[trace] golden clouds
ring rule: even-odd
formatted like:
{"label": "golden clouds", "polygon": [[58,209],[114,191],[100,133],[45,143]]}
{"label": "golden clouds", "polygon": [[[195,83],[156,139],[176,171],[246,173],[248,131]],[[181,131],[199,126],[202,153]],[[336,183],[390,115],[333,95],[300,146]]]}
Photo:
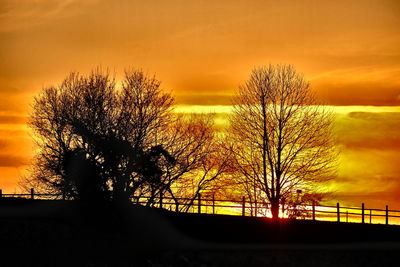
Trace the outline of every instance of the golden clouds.
{"label": "golden clouds", "polygon": [[335,199],[347,205],[361,205],[358,203],[365,202],[370,207],[383,208],[387,203],[392,207],[398,207],[398,203],[400,199],[398,192],[400,188],[400,166],[399,162],[400,154],[400,107],[336,107],[337,115],[335,126],[335,130],[338,144],[341,148],[341,153],[339,159],[338,177],[331,182],[331,187],[335,192]]}
{"label": "golden clouds", "polygon": [[22,166],[27,165],[26,159],[22,157],[6,155],[1,155],[0,153],[0,167],[18,167]]}
{"label": "golden clouds", "polygon": [[33,27],[53,21],[62,18],[70,17],[79,14],[82,9],[82,5],[87,8],[96,1],[89,0],[85,1],[73,0],[56,1],[52,0],[38,0],[34,1],[28,0],[19,0],[17,4],[12,0],[3,0],[1,4],[0,21],[2,22],[0,25],[0,31],[7,32]]}
{"label": "golden clouds", "polygon": [[[369,207],[382,208],[387,204],[393,207],[399,208],[400,195],[399,193],[400,187],[400,107],[352,106],[331,106],[332,110],[336,115],[334,130],[337,144],[340,150],[337,178],[331,181],[328,187],[333,191],[331,200],[333,204],[339,201],[344,205],[359,206],[361,202],[365,202]],[[177,106],[176,112],[190,113],[194,112],[208,112],[215,113],[216,126],[220,130],[228,125],[227,119],[232,106]]]}
{"label": "golden clouds", "polygon": [[362,104],[397,105],[399,96],[400,40],[398,29],[400,24],[399,5],[397,1],[336,1],[332,2],[302,1],[178,1],[118,1],[114,2],[98,0],[88,1],[64,1],[43,0],[39,1],[3,1],[0,13],[0,89],[5,83],[13,85],[17,81],[24,92],[38,91],[42,86],[55,83],[71,70],[86,72],[98,65],[108,66],[119,73],[127,66],[137,66],[156,73],[167,89],[173,89],[182,104],[229,104],[225,95],[231,95],[253,66],[269,63],[291,63],[304,73],[329,104]]}
{"label": "golden clouds", "polygon": [[[17,189],[19,180],[26,171],[33,155],[34,148],[32,140],[30,137],[26,124],[26,114],[18,113],[14,111],[6,111],[11,107],[7,104],[7,110],[0,106],[0,109],[5,111],[0,111],[0,181],[1,189],[10,192],[12,192]],[[2,102],[6,104],[8,99],[6,98],[2,98]]]}
{"label": "golden clouds", "polygon": [[22,116],[14,115],[0,115],[0,124],[13,124],[26,123],[26,117]]}
{"label": "golden clouds", "polygon": [[364,149],[389,150],[400,150],[400,113],[396,112],[377,113],[369,112],[351,112],[343,116],[339,117],[336,130],[337,129],[338,143],[345,146],[349,149],[357,150]]}

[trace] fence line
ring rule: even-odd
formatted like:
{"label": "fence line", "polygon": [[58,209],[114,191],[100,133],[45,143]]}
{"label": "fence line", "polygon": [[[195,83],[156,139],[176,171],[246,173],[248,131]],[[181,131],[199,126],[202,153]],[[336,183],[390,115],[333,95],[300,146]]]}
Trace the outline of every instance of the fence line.
{"label": "fence line", "polygon": [[[335,206],[329,205],[317,205],[313,202],[310,206],[302,204],[290,206],[284,205],[280,207],[280,213],[282,217],[290,218],[325,221],[349,222],[366,223],[368,218],[368,224],[377,223],[377,219],[384,219],[384,224],[389,224],[389,219],[394,217],[394,221],[390,220],[390,224],[400,224],[400,210],[389,210],[388,205],[384,209],[366,208],[364,203],[359,207],[354,207],[340,206],[339,202]],[[200,193],[196,198],[155,197],[152,206],[168,209],[174,211],[181,211],[192,213],[221,214],[243,216],[266,217],[271,217],[270,208],[270,203],[266,202],[248,202],[244,196],[240,199],[217,199],[213,196],[203,199]],[[25,194],[4,194],[0,188],[0,198],[11,197],[19,197],[31,199],[61,199],[66,200],[65,195],[59,194],[44,194],[36,193],[32,187],[29,193]],[[132,202],[145,205],[148,204],[149,197],[131,197]]]}

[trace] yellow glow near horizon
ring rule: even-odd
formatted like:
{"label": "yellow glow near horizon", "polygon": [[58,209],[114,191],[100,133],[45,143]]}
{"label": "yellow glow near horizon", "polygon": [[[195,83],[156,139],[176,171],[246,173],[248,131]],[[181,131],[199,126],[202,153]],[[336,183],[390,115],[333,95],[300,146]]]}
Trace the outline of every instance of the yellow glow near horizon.
{"label": "yellow glow near horizon", "polygon": [[[400,106],[361,106],[357,105],[351,106],[338,106],[326,105],[327,108],[332,109],[333,112],[339,114],[344,114],[352,112],[368,112],[379,113],[396,112],[400,112]],[[232,105],[177,105],[174,111],[178,113],[232,113]]]}
{"label": "yellow glow near horizon", "polygon": [[232,106],[228,105],[177,105],[174,111],[177,113],[230,113],[232,110]]}
{"label": "yellow glow near horizon", "polygon": [[[338,172],[338,178],[327,184],[327,189],[333,192],[332,196],[327,200],[329,204],[339,201],[348,206],[359,206],[362,201],[375,208],[381,208],[388,204],[398,206],[399,196],[396,191],[400,186],[398,182],[400,177],[400,167],[397,163],[400,156],[400,106],[325,106],[333,111],[336,116],[334,127],[338,147],[340,151]],[[197,106],[179,105],[174,112],[191,113],[214,113],[216,126],[220,129],[228,126],[228,117],[232,110],[232,106],[220,105]]]}

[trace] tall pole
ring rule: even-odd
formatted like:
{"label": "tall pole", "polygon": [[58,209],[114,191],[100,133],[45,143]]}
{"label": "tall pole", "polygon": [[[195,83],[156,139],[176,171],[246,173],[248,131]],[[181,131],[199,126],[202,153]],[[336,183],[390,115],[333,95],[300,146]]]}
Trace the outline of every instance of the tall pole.
{"label": "tall pole", "polygon": [[385,216],[386,218],[386,222],[384,223],[388,224],[389,216],[388,205],[386,205],[386,216]]}
{"label": "tall pole", "polygon": [[215,214],[215,196],[213,193],[212,198],[212,213]]}
{"label": "tall pole", "polygon": [[362,203],[362,222],[364,225],[364,220],[365,208],[364,203]]}
{"label": "tall pole", "polygon": [[372,222],[372,209],[370,209],[369,220],[370,225]]}
{"label": "tall pole", "polygon": [[198,212],[200,215],[201,211],[201,195],[199,192],[198,197]]}
{"label": "tall pole", "polygon": [[242,216],[245,216],[245,196],[243,196],[242,199]]}
{"label": "tall pole", "polygon": [[313,201],[312,204],[312,218],[315,222],[316,217],[315,219],[315,201]]}

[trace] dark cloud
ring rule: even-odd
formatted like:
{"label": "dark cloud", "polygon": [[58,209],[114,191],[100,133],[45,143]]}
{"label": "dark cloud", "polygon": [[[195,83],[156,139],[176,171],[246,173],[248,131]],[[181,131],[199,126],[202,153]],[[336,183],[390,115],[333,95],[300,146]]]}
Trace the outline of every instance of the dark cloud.
{"label": "dark cloud", "polygon": [[27,117],[23,116],[4,115],[3,115],[0,115],[0,124],[23,124],[27,122]]}
{"label": "dark cloud", "polygon": [[355,207],[360,207],[361,203],[365,203],[367,208],[373,208],[384,209],[387,204],[391,209],[398,209],[399,207],[398,203],[400,202],[400,196],[396,190],[400,190],[400,183],[399,183],[391,189],[388,189],[380,191],[376,191],[372,189],[370,191],[358,192],[348,192],[342,191],[338,192],[334,192],[333,196],[336,201],[338,201],[343,205]]}
{"label": "dark cloud", "polygon": [[13,84],[8,84],[4,81],[2,82],[4,83],[0,88],[0,96],[2,97],[6,97],[11,94],[12,95],[14,95],[23,94],[29,91],[28,88],[22,85],[18,84],[17,85]]}
{"label": "dark cloud", "polygon": [[19,167],[28,164],[28,160],[22,157],[10,155],[4,155],[0,154],[0,167]]}
{"label": "dark cloud", "polygon": [[1,140],[0,138],[0,151],[1,151],[8,147],[9,146],[9,142],[5,140]]}
{"label": "dark cloud", "polygon": [[0,111],[5,112],[16,112],[21,111],[25,109],[24,107],[21,107],[20,103],[16,102],[10,102],[2,100],[1,102],[0,100]]}
{"label": "dark cloud", "polygon": [[400,149],[400,113],[394,112],[384,112],[380,113],[366,112],[349,112],[346,116],[340,115],[337,117],[335,130],[338,138],[338,143],[348,148],[356,149],[358,148],[362,148],[386,150],[395,150]]}
{"label": "dark cloud", "polygon": [[[366,81],[342,83],[338,84],[315,84],[317,95],[329,105],[364,105],[387,106],[395,106],[400,105],[400,86],[397,82],[391,81],[385,81],[383,76],[381,81],[375,82],[366,82]],[[325,81],[331,80],[335,77],[326,77]]]}
{"label": "dark cloud", "polygon": [[192,93],[194,94],[187,95],[183,94],[179,94],[176,96],[176,100],[178,104],[193,105],[230,105],[232,104],[230,95],[226,95],[204,94],[198,94]]}
{"label": "dark cloud", "polygon": [[[17,137],[24,136],[24,138],[27,134],[26,130],[20,129],[1,129],[0,127],[0,138],[9,136],[8,137],[12,136],[13,137]],[[3,141],[5,140],[0,140],[0,142]]]}

